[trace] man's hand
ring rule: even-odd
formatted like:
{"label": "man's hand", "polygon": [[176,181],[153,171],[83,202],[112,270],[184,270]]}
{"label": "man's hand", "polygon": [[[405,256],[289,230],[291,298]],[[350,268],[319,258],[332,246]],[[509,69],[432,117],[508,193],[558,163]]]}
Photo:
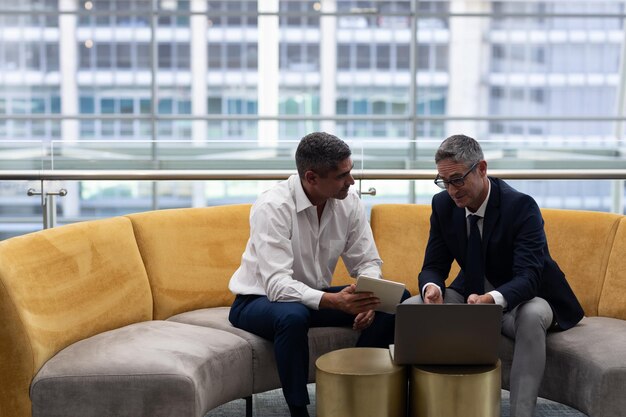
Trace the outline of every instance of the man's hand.
{"label": "man's hand", "polygon": [[339,292],[335,293],[326,293],[323,295],[319,305],[320,308],[327,308],[340,310],[353,315],[357,315],[360,313],[364,313],[370,310],[375,310],[380,304],[380,300],[371,292],[355,292],[355,285],[353,284],[346,287]]}
{"label": "man's hand", "polygon": [[356,315],[353,325],[353,330],[357,330],[360,331],[365,329],[369,327],[373,322],[375,314],[374,310],[368,310],[370,311],[360,313]]}
{"label": "man's hand", "polygon": [[443,298],[440,290],[436,286],[432,285],[428,285],[424,291],[424,295],[423,300],[425,304],[443,304]]}
{"label": "man's hand", "polygon": [[480,295],[476,294],[472,294],[468,297],[467,302],[469,304],[494,304],[495,302],[492,296],[489,294]]}

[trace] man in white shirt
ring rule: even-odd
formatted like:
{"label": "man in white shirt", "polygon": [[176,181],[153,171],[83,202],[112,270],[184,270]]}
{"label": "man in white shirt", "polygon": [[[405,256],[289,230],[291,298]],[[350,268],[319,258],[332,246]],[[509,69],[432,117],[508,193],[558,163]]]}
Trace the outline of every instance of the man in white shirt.
{"label": "man in white shirt", "polygon": [[278,370],[284,394],[292,416],[308,416],[306,406],[309,402],[307,387],[309,363],[308,332],[309,327],[346,326],[362,331],[356,346],[369,346],[386,347],[393,342],[394,315],[373,312],[380,302],[372,293],[355,293],[354,285],[342,287],[330,287],[333,273],[340,255],[352,277],[362,275],[381,277],[381,260],[377,251],[363,205],[358,196],[348,188],[356,182],[350,173],[353,167],[349,145],[332,135],[320,131],[304,136],[296,150],[296,162],[298,173],[262,194],[252,207],[250,218],[250,237],[239,268],[230,280],[229,289],[236,294],[229,318],[233,325],[273,341]]}

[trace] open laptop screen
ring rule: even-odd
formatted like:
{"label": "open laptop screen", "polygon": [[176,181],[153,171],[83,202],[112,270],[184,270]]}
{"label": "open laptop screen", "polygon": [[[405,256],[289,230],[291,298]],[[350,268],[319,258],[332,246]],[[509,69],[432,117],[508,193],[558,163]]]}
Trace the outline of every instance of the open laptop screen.
{"label": "open laptop screen", "polygon": [[396,364],[407,365],[488,365],[497,363],[501,327],[502,307],[494,304],[399,304],[396,312],[395,337],[392,353],[393,360]]}

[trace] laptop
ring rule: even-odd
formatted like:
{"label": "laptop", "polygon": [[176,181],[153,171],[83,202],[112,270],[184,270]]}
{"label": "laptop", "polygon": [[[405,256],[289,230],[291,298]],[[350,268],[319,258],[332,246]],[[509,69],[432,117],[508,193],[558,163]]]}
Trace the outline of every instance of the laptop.
{"label": "laptop", "polygon": [[497,363],[501,328],[502,307],[494,304],[401,304],[397,306],[394,345],[389,346],[392,359],[397,365],[491,365]]}

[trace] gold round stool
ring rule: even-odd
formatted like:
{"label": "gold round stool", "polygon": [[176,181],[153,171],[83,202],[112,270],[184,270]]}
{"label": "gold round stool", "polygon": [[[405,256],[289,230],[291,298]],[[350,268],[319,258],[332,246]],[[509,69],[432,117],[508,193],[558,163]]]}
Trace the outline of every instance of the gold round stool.
{"label": "gold round stool", "polygon": [[349,348],[330,352],[321,356],[316,362],[316,409],[318,417],[406,417],[406,412],[407,379],[405,367],[393,365],[388,349],[378,348]]}
{"label": "gold round stool", "polygon": [[494,366],[412,366],[410,378],[410,417],[499,417],[501,395],[500,360]]}

